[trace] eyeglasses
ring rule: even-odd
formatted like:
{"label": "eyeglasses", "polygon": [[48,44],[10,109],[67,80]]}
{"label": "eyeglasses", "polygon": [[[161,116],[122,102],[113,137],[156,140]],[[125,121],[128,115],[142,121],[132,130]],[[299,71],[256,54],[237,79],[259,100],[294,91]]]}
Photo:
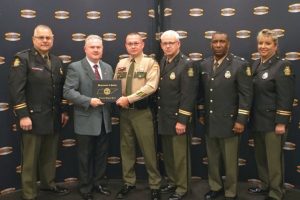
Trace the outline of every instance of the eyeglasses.
{"label": "eyeglasses", "polygon": [[53,39],[53,36],[32,36],[35,38],[42,41],[43,40],[47,40],[48,41]]}
{"label": "eyeglasses", "polygon": [[131,46],[137,46],[141,44],[140,42],[128,42],[130,43],[126,43],[126,45]]}
{"label": "eyeglasses", "polygon": [[164,46],[171,46],[175,44],[176,43],[178,42],[176,41],[172,42],[161,42],[161,45]]}

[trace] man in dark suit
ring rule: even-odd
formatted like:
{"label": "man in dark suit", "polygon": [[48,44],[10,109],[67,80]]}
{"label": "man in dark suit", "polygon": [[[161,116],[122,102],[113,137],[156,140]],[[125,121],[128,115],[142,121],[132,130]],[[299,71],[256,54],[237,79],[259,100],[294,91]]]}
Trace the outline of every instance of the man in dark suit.
{"label": "man in dark suit", "polygon": [[177,32],[170,30],[163,33],[161,37],[161,47],[164,53],[164,56],[160,63],[160,80],[158,88],[158,132],[161,136],[165,170],[169,179],[168,185],[161,188],[161,193],[171,193],[168,200],[180,200],[185,196],[189,188],[190,166],[189,150],[190,138],[189,134],[191,131],[190,127],[192,115],[195,106],[195,102],[197,91],[197,75],[191,61],[185,55],[180,52],[180,45],[179,36]]}
{"label": "man in dark suit", "polygon": [[80,61],[74,62],[69,65],[66,79],[64,87],[64,97],[74,103],[74,128],[77,135],[78,147],[79,171],[79,181],[80,179],[79,190],[82,198],[86,200],[93,200],[92,190],[94,189],[101,194],[109,196],[111,192],[105,187],[104,178],[107,162],[109,138],[109,134],[112,130],[111,123],[111,107],[110,103],[103,103],[100,99],[92,97],[92,82],[95,80],[110,80],[113,76],[113,72],[111,66],[101,60],[103,51],[103,45],[101,37],[95,35],[91,35],[86,38],[84,49],[86,54],[86,57]]}
{"label": "man in dark suit", "polygon": [[[245,60],[229,53],[230,42],[226,33],[220,33],[218,32],[212,35],[211,46],[214,55],[201,62],[200,69],[200,85],[202,86],[199,90],[202,94],[199,95],[201,99],[198,108],[200,108],[200,122],[205,125],[206,146],[208,159],[208,180],[210,188],[209,192],[205,194],[205,199],[214,199],[218,196],[224,193],[225,199],[237,199],[238,169],[238,151],[240,136],[244,131],[249,115],[252,97],[252,84],[251,69]],[[222,180],[221,168],[222,164],[225,171],[226,180]]]}
{"label": "man in dark suit", "polygon": [[62,64],[59,58],[49,52],[53,45],[53,34],[50,28],[44,25],[38,25],[34,30],[34,34],[32,38],[33,44],[33,48],[17,53],[12,64],[9,79],[9,89],[13,107],[19,121],[17,125],[21,132],[21,144],[22,156],[21,171],[22,199],[36,199],[38,194],[37,187],[38,176],[41,183],[41,189],[59,194],[67,194],[70,190],[55,185],[54,181],[56,168],[55,163],[57,155],[59,133],[62,127],[67,123],[68,119],[67,113],[63,111],[61,104],[62,100],[62,89],[64,78]]}

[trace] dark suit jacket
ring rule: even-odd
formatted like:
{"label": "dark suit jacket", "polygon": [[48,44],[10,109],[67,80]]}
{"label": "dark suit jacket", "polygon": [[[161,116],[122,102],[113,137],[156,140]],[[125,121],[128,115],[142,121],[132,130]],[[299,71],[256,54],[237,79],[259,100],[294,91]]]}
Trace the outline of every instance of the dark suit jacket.
{"label": "dark suit jacket", "polygon": [[[13,107],[16,114],[19,119],[23,117],[31,117],[33,127],[30,133],[45,135],[43,134],[51,134],[60,130],[61,126],[61,114],[62,110],[61,106],[62,96],[62,90],[64,78],[62,64],[59,58],[49,53],[49,58],[51,62],[51,69],[47,64],[47,63],[36,50],[33,48],[17,53],[15,56],[11,69],[9,79],[9,89]],[[23,133],[28,132],[22,130]],[[17,123],[18,127],[19,123]]]}
{"label": "dark suit jacket", "polygon": [[260,131],[265,132],[274,131],[276,123],[288,124],[290,120],[291,114],[294,95],[295,79],[290,63],[286,60],[281,59],[275,55],[270,60],[263,64],[261,64],[260,60],[255,61],[252,67],[254,75],[254,91],[253,108],[251,112],[251,126],[254,131]]}
{"label": "dark suit jacket", "polygon": [[[111,123],[111,103],[106,103],[102,106],[94,108],[90,106],[90,101],[92,97],[92,83],[95,78],[94,73],[86,58],[85,58],[80,61],[74,62],[69,65],[68,68],[66,80],[64,86],[64,97],[74,103],[74,125],[75,133],[82,135],[88,135],[95,136],[100,135],[102,126],[102,121],[104,121],[104,125],[107,133],[112,132]],[[113,76],[113,72],[111,66],[104,62],[100,60],[100,65],[103,77],[103,80],[111,80]]]}
{"label": "dark suit jacket", "polygon": [[216,71],[217,72],[213,72],[213,64],[214,60],[213,57],[208,58],[201,62],[199,70],[200,74],[200,84],[202,88],[199,91],[203,92],[199,96],[200,99],[198,108],[202,109],[201,113],[205,118],[205,133],[210,137],[221,138],[234,136],[235,135],[232,130],[235,122],[246,124],[249,116],[252,98],[252,82],[251,69],[246,61],[232,54],[228,54]]}
{"label": "dark suit jacket", "polygon": [[166,61],[166,57],[163,57],[160,63],[160,80],[157,93],[158,115],[158,133],[162,135],[176,135],[175,124],[179,122],[188,126],[191,122],[193,112],[195,107],[195,103],[197,88],[197,74],[195,68],[190,59],[181,53],[179,53],[169,64],[165,65]]}

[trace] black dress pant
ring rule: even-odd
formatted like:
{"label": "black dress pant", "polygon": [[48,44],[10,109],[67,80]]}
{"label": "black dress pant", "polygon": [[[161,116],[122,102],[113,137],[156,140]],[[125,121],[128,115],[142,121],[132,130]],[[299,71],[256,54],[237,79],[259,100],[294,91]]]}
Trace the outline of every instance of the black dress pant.
{"label": "black dress pant", "polygon": [[79,174],[79,191],[82,193],[91,193],[94,187],[100,184],[104,184],[104,178],[106,170],[107,164],[108,149],[109,141],[109,134],[104,132],[106,131],[103,125],[101,130],[103,130],[99,136],[77,135],[78,150]]}

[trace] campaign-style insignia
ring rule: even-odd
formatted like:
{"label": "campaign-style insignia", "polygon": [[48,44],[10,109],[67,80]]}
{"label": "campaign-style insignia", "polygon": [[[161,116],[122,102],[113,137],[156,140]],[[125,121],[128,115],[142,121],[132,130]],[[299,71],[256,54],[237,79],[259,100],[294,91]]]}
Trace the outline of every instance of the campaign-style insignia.
{"label": "campaign-style insignia", "polygon": [[13,67],[17,67],[20,66],[20,59],[19,58],[15,58],[13,65]]}
{"label": "campaign-style insignia", "polygon": [[266,73],[263,73],[262,78],[263,79],[267,79],[268,77],[268,72],[264,72]]}
{"label": "campaign-style insignia", "polygon": [[286,76],[290,76],[291,75],[291,71],[290,66],[286,66],[284,70],[284,75]]}
{"label": "campaign-style insignia", "polygon": [[231,75],[230,71],[226,71],[224,75],[224,77],[228,79],[229,77],[230,79]]}
{"label": "campaign-style insignia", "polygon": [[189,68],[188,72],[188,76],[191,77],[195,76],[194,75],[194,72],[192,67],[190,68]]}
{"label": "campaign-style insignia", "polygon": [[170,75],[170,79],[173,80],[177,77],[176,76],[174,72],[173,71]]}
{"label": "campaign-style insignia", "polygon": [[246,68],[246,72],[247,76],[251,76],[251,68],[249,66]]}

